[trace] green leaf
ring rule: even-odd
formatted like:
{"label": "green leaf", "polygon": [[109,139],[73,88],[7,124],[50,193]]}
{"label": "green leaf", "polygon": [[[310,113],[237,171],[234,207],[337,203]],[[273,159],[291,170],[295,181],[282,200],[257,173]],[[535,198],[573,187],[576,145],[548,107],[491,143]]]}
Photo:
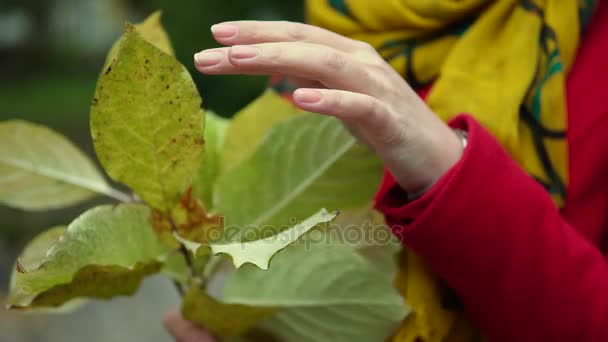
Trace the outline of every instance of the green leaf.
{"label": "green leaf", "polygon": [[212,112],[206,111],[206,118],[204,138],[205,142],[205,151],[200,169],[193,183],[193,189],[195,196],[202,201],[206,208],[211,209],[212,205],[213,188],[220,171],[221,155],[224,144],[224,138],[230,120],[221,117]]}
{"label": "green leaf", "polygon": [[67,228],[66,226],[58,226],[49,229],[39,234],[30,241],[26,246],[19,257],[13,270],[11,276],[9,291],[13,297],[21,297],[27,294],[22,293],[16,283],[16,280],[18,272],[25,272],[28,270],[33,270],[39,268],[46,254],[46,251],[60,238]]}
{"label": "green leaf", "polygon": [[160,272],[179,283],[184,284],[188,283],[188,267],[184,257],[179,250],[177,250],[172,252],[167,255],[164,261]]}
{"label": "green leaf", "polygon": [[329,222],[337,216],[338,212],[330,213],[323,209],[300,223],[288,229],[266,238],[245,242],[236,242],[221,244],[209,244],[213,254],[218,254],[223,253],[231,256],[235,267],[239,268],[246,263],[250,263],[264,270],[268,269],[270,259],[278,252],[293,243],[303,235],[319,224]]}
{"label": "green leaf", "polygon": [[402,248],[402,245],[389,229],[377,228],[378,231],[383,230],[390,235],[390,238],[381,240],[371,244],[361,245],[357,252],[375,266],[378,270],[387,275],[393,280],[398,272],[397,255]]}
{"label": "green leaf", "polygon": [[8,120],[0,123],[0,202],[9,206],[26,210],[45,210],[64,207],[76,204],[88,199],[98,194],[103,194],[123,201],[128,200],[127,196],[111,188],[91,160],[67,139],[63,136],[46,127],[18,120]]}
{"label": "green leaf", "polygon": [[16,267],[26,272],[28,270],[33,270],[39,268],[43,261],[47,251],[64,233],[68,226],[55,226],[41,233],[29,242],[19,257],[18,262],[19,266]]}
{"label": "green leaf", "polygon": [[103,166],[112,178],[129,186],[149,205],[167,213],[179,200],[182,193],[191,185],[193,176],[198,171],[202,157],[204,114],[200,108],[201,99],[187,70],[176,60],[145,41],[132,27],[128,26],[121,43],[121,48],[115,60],[99,80],[91,110],[91,131],[96,152]]}
{"label": "green leaf", "polygon": [[382,341],[392,334],[408,312],[403,300],[392,285],[393,278],[381,272],[357,253],[353,248],[343,244],[328,244],[328,237],[320,230],[311,232],[306,236],[318,233],[316,237],[288,247],[279,253],[268,270],[264,271],[248,265],[237,270],[227,282],[222,298],[222,302],[260,307],[272,307],[282,309],[277,314],[262,323],[262,327],[270,331],[285,341]]}
{"label": "green leaf", "polygon": [[[18,269],[14,274],[12,290],[8,300],[10,308],[45,307],[53,307],[58,306],[72,299],[81,297],[108,298],[118,295],[131,295],[139,287],[142,277],[159,271],[164,257],[170,251],[157,238],[149,222],[149,209],[141,205],[122,205],[114,206],[106,205],[94,208],[86,212],[70,224],[63,234],[51,246],[50,237],[56,236],[54,230],[43,235],[27,247],[18,264]],[[51,248],[45,249],[49,244]]]}
{"label": "green leaf", "polygon": [[394,279],[398,269],[397,254],[402,248],[401,243],[386,224],[383,216],[369,205],[361,208],[341,212],[339,216],[331,222],[327,229],[331,242],[343,244],[350,246],[356,249],[357,253],[365,258],[390,278]]}
{"label": "green leaf", "polygon": [[[167,33],[164,29],[161,22],[162,11],[156,11],[141,23],[133,25],[139,34],[140,33],[144,40],[145,40],[167,54],[174,56],[174,51]],[[117,56],[120,49],[121,43],[123,36],[117,41],[115,42],[109,51],[102,71],[103,69],[104,73]]]}
{"label": "green leaf", "polygon": [[292,118],[276,125],[251,157],[245,160],[222,175],[218,180],[215,197],[215,209],[225,215],[225,227],[254,227],[247,232],[252,236],[249,240],[259,238],[250,232],[257,228],[261,235],[266,228],[275,231],[281,227],[288,227],[300,220],[311,215],[322,207],[343,210],[360,207],[370,202],[382,174],[382,166],[379,160],[370,149],[359,144],[338,121],[333,118],[319,115],[308,114]]}
{"label": "green leaf", "polygon": [[233,117],[226,133],[226,137],[222,154],[222,170],[226,170],[236,165],[254,152],[263,139],[274,125],[284,120],[299,114],[305,113],[283,98],[274,91],[269,88],[259,97],[239,112]]}
{"label": "green leaf", "polygon": [[234,304],[226,304],[216,300],[207,294],[200,284],[195,283],[189,289],[184,296],[182,306],[182,313],[185,318],[199,325],[217,336],[224,337],[238,335],[253,327],[257,323],[261,320],[275,313],[276,309],[271,307],[257,308],[246,305]]}

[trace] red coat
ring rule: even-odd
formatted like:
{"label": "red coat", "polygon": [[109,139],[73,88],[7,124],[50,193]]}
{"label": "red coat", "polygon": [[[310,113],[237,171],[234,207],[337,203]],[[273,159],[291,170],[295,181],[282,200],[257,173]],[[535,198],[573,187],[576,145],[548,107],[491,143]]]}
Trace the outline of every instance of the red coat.
{"label": "red coat", "polygon": [[608,2],[602,1],[584,37],[575,64],[567,79],[569,166],[569,182],[565,208],[558,210],[545,190],[518,166],[493,137],[470,116],[463,115],[453,120],[450,125],[468,130],[468,144],[461,160],[420,199],[407,204],[405,194],[388,173],[377,195],[377,208],[384,213],[395,234],[429,264],[459,296],[469,316],[491,341],[608,341],[608,263],[606,257],[608,246]]}

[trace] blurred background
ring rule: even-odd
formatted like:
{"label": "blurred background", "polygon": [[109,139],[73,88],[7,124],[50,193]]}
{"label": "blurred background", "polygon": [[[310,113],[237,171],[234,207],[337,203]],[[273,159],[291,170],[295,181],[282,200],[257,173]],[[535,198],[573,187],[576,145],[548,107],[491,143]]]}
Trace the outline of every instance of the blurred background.
{"label": "blurred background", "polygon": [[[259,77],[229,76],[202,76],[192,67],[192,55],[202,49],[217,46],[209,32],[209,26],[220,21],[243,19],[303,21],[303,0],[30,0],[0,0],[0,120],[18,118],[46,125],[64,134],[89,154],[93,155],[88,125],[89,106],[106,53],[111,45],[120,35],[125,21],[139,22],[156,9],[163,10],[163,23],[171,38],[179,60],[188,67],[203,96],[205,108],[213,110],[223,116],[230,116],[262,92],[267,79]],[[91,202],[71,209],[37,213],[27,213],[0,206],[0,342],[59,341],[65,342],[76,341],[170,341],[160,322],[164,312],[178,303],[178,297],[171,283],[160,277],[145,280],[141,291],[133,298],[122,298],[109,302],[93,302],[73,313],[57,315],[20,314],[3,310],[11,268],[15,259],[25,243],[40,231],[55,225],[70,223],[79,213],[97,203]]]}

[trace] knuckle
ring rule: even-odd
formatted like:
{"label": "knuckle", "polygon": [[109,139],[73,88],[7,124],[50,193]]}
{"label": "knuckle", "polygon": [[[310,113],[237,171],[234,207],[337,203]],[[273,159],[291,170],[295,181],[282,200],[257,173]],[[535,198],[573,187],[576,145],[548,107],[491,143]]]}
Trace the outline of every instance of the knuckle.
{"label": "knuckle", "polygon": [[245,38],[255,42],[261,42],[269,40],[269,35],[265,32],[261,30],[257,29],[256,29],[248,31],[244,34],[242,34]]}
{"label": "knuckle", "polygon": [[367,70],[370,76],[370,81],[377,85],[382,94],[382,97],[388,99],[398,99],[403,97],[401,83],[401,76],[398,76],[393,69],[389,66],[383,63],[384,64],[368,64]]}
{"label": "knuckle", "polygon": [[370,44],[366,42],[355,40],[355,46],[357,50],[368,53],[376,54],[376,49]]}
{"label": "knuckle", "polygon": [[379,101],[377,99],[370,96],[365,99],[361,105],[364,109],[361,113],[359,120],[363,123],[376,126],[377,124],[382,122],[386,117],[386,113],[384,105]]}
{"label": "knuckle", "polygon": [[408,140],[407,127],[403,127],[402,125],[396,126],[390,126],[388,124],[384,130],[384,134],[380,134],[378,137],[380,143],[384,145],[389,145],[393,146],[397,145],[406,144]]}
{"label": "knuckle", "polygon": [[340,53],[335,51],[331,51],[325,54],[323,63],[328,69],[336,71],[340,71],[344,69],[348,63],[346,57]]}
{"label": "knuckle", "polygon": [[374,62],[368,64],[369,70],[372,74],[376,75],[376,76],[384,78],[391,77],[394,72],[383,60],[378,60],[376,61],[372,61]]}
{"label": "knuckle", "polygon": [[263,55],[265,62],[270,64],[273,65],[279,64],[282,57],[283,51],[283,49],[277,44],[271,44],[263,48]]}
{"label": "knuckle", "polygon": [[371,97],[369,97],[366,101],[366,106],[368,114],[369,119],[375,121],[381,120],[384,113],[382,104],[376,99]]}
{"label": "knuckle", "polygon": [[308,35],[310,30],[310,26],[302,23],[296,23],[284,22],[287,28],[286,32],[289,38],[294,41],[301,41],[305,40]]}
{"label": "knuckle", "polygon": [[331,95],[331,107],[332,107],[339,111],[343,111],[346,104],[345,103],[343,94],[340,92],[332,92]]}

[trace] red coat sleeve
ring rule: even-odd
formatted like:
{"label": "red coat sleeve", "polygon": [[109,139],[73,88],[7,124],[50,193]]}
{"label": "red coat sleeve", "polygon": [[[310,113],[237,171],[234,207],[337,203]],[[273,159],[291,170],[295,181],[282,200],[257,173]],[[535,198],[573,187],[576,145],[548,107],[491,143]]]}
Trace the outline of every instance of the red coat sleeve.
{"label": "red coat sleeve", "polygon": [[521,169],[491,135],[469,116],[459,116],[450,125],[467,130],[469,135],[467,147],[460,162],[420,199],[410,203],[405,203],[406,196],[390,175],[386,176],[383,185],[377,195],[377,208],[385,214],[388,223],[398,237],[428,263],[460,297],[469,315],[490,341],[608,341],[608,265],[600,251],[563,220],[546,191]]}

